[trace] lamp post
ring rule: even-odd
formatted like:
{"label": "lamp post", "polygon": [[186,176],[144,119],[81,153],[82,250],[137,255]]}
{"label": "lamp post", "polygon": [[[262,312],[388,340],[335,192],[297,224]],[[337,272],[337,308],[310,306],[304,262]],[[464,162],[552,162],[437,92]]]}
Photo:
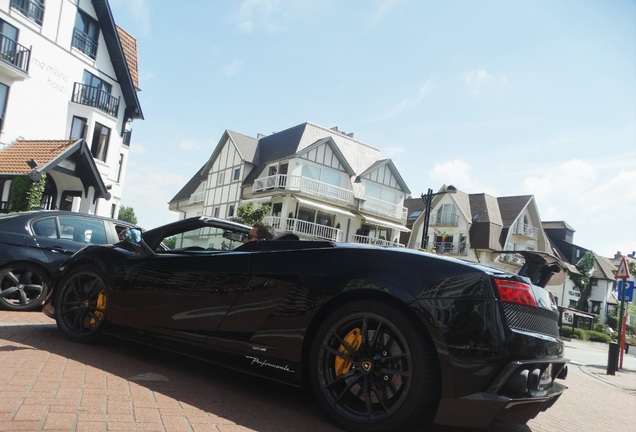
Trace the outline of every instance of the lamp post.
{"label": "lamp post", "polygon": [[428,246],[428,232],[431,214],[432,198],[435,196],[450,193],[452,194],[457,192],[457,190],[454,186],[450,185],[444,190],[433,194],[433,190],[429,188],[426,194],[420,194],[424,204],[425,215],[421,246],[425,251]]}

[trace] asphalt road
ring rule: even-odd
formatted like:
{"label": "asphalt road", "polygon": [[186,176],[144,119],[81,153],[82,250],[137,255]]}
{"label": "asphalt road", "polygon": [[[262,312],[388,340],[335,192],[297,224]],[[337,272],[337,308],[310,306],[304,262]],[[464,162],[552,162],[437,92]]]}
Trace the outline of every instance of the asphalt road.
{"label": "asphalt road", "polygon": [[[338,431],[317,408],[308,392],[130,343],[109,339],[98,345],[79,345],[65,340],[51,320],[39,312],[22,313],[0,312],[0,431],[146,431],[229,432],[268,431],[273,432]],[[566,343],[566,354],[572,361],[566,384],[570,387],[554,406],[525,425],[495,425],[488,430],[500,432],[636,431],[632,413],[636,403],[636,356],[630,354],[624,358],[624,367],[611,377],[606,374],[607,345],[573,341]],[[484,429],[462,429],[433,426],[428,432],[472,432]]]}

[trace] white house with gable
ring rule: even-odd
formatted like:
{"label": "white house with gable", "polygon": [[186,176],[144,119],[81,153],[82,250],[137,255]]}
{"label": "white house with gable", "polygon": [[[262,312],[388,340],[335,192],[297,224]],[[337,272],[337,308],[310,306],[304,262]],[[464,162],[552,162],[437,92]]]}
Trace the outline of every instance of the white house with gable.
{"label": "white house with gable", "polygon": [[170,210],[180,212],[182,218],[204,214],[224,218],[235,217],[237,207],[246,203],[269,204],[273,210],[266,220],[280,232],[293,232],[301,237],[396,246],[405,246],[399,242],[400,233],[410,231],[405,225],[407,215],[403,200],[410,192],[392,161],[383,157],[378,149],[355,140],[353,135],[307,122],[271,135],[254,138],[230,131],[225,131],[208,161],[169,203]]}

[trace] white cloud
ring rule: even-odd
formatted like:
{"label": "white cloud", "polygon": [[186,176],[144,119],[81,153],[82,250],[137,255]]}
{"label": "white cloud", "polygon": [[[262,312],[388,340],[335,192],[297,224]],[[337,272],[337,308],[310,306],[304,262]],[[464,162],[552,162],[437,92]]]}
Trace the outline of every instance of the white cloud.
{"label": "white cloud", "polygon": [[231,77],[235,75],[241,70],[242,66],[242,62],[238,60],[234,60],[226,66],[224,70],[224,74],[229,77]]}
{"label": "white cloud", "polygon": [[472,169],[469,163],[460,159],[456,159],[439,163],[435,163],[433,167],[429,172],[429,176],[434,182],[434,184],[440,184],[453,185],[460,190],[469,193],[475,190],[477,190],[470,186],[474,183],[471,177],[471,173]]}
{"label": "white cloud", "polygon": [[141,166],[132,166],[127,170],[126,185],[123,196],[122,204],[133,208],[138,220],[138,224],[146,229],[150,229],[173,221],[178,219],[178,214],[168,210],[168,202],[185,184],[189,180],[182,176],[169,173],[158,167],[153,167],[145,164]]}
{"label": "white cloud", "polygon": [[190,140],[184,139],[179,144],[179,148],[183,150],[188,151],[198,150],[201,146],[196,142]]}
{"label": "white cloud", "polygon": [[376,8],[372,11],[372,15],[368,23],[369,27],[375,27],[384,21],[389,14],[401,0],[382,0]]}
{"label": "white cloud", "polygon": [[399,154],[401,154],[405,152],[405,148],[401,146],[390,146],[384,149],[384,154],[391,158]]}
{"label": "white cloud", "polygon": [[406,97],[393,107],[389,111],[383,115],[370,121],[384,120],[396,117],[403,112],[410,109],[415,106],[427,97],[431,92],[433,88],[433,83],[430,77],[414,94]]}
{"label": "white cloud", "polygon": [[464,74],[463,77],[464,84],[468,87],[471,92],[475,94],[479,93],[481,87],[484,82],[492,78],[487,73],[484,69],[479,69],[474,71],[470,71]]}
{"label": "white cloud", "polygon": [[253,32],[256,28],[262,28],[271,33],[284,30],[285,26],[279,23],[279,18],[276,16],[280,9],[280,0],[244,0],[241,4],[236,19],[238,27],[242,32],[249,33]]}

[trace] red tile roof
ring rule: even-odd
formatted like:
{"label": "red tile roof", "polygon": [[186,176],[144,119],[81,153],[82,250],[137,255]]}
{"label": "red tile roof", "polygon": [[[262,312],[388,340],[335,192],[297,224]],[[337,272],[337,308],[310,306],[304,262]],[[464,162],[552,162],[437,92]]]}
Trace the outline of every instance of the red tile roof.
{"label": "red tile roof", "polygon": [[136,89],[139,89],[138,74],[138,61],[137,40],[132,36],[120,27],[116,26],[122,48],[128,67],[131,78]]}
{"label": "red tile roof", "polygon": [[38,164],[38,166],[45,166],[76,142],[76,140],[21,140],[12,145],[0,153],[0,174],[14,174],[18,175],[27,174],[33,169],[25,162],[33,158]]}

